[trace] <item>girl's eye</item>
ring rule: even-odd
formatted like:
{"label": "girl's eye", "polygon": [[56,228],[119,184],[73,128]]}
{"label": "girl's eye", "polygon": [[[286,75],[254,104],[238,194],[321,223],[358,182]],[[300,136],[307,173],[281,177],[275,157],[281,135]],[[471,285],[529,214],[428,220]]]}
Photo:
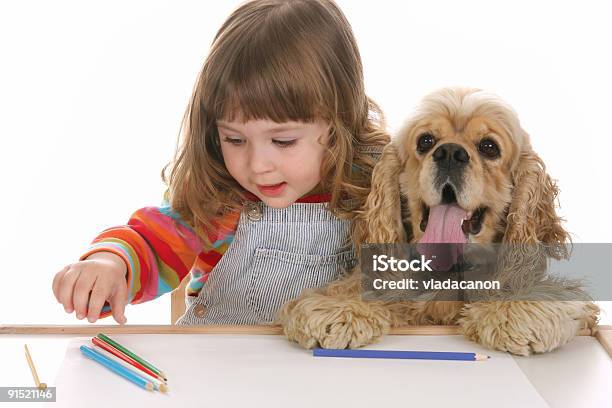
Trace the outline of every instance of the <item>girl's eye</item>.
{"label": "girl's eye", "polygon": [[232,144],[233,145],[241,145],[243,142],[243,140],[238,138],[225,137],[223,140],[228,143]]}
{"label": "girl's eye", "polygon": [[273,143],[280,147],[288,147],[293,145],[297,142],[296,141],[295,139],[291,140],[273,140]]}

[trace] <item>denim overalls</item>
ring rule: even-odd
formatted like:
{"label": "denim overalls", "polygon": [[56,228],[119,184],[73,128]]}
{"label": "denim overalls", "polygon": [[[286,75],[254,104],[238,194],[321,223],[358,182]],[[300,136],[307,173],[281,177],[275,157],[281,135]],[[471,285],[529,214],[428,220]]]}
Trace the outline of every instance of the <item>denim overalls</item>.
{"label": "denim overalls", "polygon": [[285,302],[298,296],[302,289],[322,286],[335,279],[355,264],[355,255],[349,239],[350,221],[339,219],[327,210],[327,203],[295,203],[284,209],[271,208],[260,202],[252,202],[242,211],[233,241],[221,259],[213,269],[198,296],[186,296],[187,312],[176,321],[178,325],[228,324],[269,324],[274,320],[276,313]]}

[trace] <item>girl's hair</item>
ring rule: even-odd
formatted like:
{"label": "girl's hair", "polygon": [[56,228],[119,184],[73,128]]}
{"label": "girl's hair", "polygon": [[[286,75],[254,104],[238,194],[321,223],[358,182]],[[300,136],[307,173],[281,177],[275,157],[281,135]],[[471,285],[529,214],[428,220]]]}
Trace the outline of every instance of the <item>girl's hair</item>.
{"label": "girl's hair", "polygon": [[[216,123],[217,119],[234,120],[268,119],[276,122],[295,121],[312,122],[319,117],[330,124],[327,152],[322,164],[322,189],[331,193],[329,209],[341,218],[351,218],[355,209],[362,205],[369,192],[371,174],[375,161],[369,150],[388,143],[389,137],[384,129],[384,119],[379,108],[365,93],[361,60],[350,25],[337,5],[332,0],[255,0],[244,4],[234,11],[216,34],[209,54],[199,75],[182,122],[179,144],[173,161],[164,167],[161,177],[167,185],[166,198],[185,221],[195,228],[199,236],[209,243],[206,231],[213,227],[213,219],[226,212],[242,210],[245,191],[228,173],[222,157]],[[167,178],[166,171],[170,165],[172,170]]]}

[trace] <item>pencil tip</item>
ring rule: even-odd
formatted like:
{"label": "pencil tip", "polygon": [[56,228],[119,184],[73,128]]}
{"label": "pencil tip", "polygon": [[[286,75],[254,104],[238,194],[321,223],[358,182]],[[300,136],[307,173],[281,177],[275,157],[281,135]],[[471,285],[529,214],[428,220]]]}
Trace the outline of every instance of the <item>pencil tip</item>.
{"label": "pencil tip", "polygon": [[164,384],[160,384],[159,387],[159,391],[163,393],[166,393],[168,389],[168,387]]}

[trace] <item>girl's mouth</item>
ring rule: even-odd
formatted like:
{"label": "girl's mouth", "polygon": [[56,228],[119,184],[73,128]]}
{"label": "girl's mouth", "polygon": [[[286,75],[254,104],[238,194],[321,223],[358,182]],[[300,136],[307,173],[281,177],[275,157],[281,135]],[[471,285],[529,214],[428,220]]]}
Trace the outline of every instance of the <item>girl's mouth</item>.
{"label": "girl's mouth", "polygon": [[256,186],[260,193],[268,197],[277,197],[281,195],[283,193],[285,188],[287,184],[286,182],[282,182],[280,183],[268,185],[261,185],[257,184]]}

